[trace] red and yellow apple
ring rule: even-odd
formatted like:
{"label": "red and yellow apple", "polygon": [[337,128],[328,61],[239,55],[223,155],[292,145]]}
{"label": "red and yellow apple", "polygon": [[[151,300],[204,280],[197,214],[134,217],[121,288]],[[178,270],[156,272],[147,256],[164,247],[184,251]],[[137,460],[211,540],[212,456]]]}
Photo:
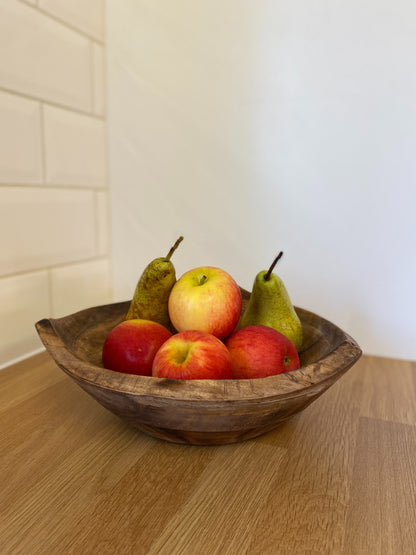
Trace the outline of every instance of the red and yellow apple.
{"label": "red and yellow apple", "polygon": [[282,373],[300,368],[299,356],[293,343],[285,336],[276,330],[266,326],[260,325],[252,325],[240,329],[231,334],[231,336],[224,342],[230,352],[233,369],[233,377],[237,379],[265,377]]}
{"label": "red and yellow apple", "polygon": [[233,278],[226,271],[215,267],[207,266],[193,269],[186,272],[177,280],[170,293],[168,304],[169,315],[174,328],[179,332],[187,330],[199,330],[213,335],[223,340],[235,329],[241,313],[242,303],[241,291]]}
{"label": "red and yellow apple", "polygon": [[106,338],[103,348],[102,355],[103,363],[105,368],[125,373],[149,376],[151,375],[153,360],[158,350],[166,340],[167,340],[173,335],[167,328],[156,322],[143,319],[132,319],[121,322],[111,330]]}
{"label": "red and yellow apple", "polygon": [[231,379],[233,375],[231,357],[229,351],[221,341],[213,335],[197,330],[186,330],[171,336],[160,348],[156,354],[153,362],[152,375],[161,378],[184,379]]}

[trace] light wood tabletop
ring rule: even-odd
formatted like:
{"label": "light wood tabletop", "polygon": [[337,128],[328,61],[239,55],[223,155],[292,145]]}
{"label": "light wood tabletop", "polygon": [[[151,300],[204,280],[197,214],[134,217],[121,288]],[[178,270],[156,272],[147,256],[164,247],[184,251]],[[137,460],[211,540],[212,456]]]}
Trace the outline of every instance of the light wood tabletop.
{"label": "light wood tabletop", "polygon": [[247,442],[220,446],[198,446],[176,445],[144,435],[107,411],[64,374],[45,352],[0,371],[0,497],[0,553],[5,554],[201,554],[388,554],[416,554],[416,363],[365,356],[313,404],[274,431]]}

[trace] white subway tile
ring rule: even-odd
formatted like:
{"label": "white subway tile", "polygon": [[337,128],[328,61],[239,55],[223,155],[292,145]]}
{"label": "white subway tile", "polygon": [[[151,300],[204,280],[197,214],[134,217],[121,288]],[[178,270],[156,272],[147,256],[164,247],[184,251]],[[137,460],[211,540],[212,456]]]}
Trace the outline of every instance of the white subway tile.
{"label": "white subway tile", "polygon": [[94,42],[92,46],[93,68],[93,112],[98,115],[105,115],[105,63],[104,48],[100,45]]}
{"label": "white subway tile", "polygon": [[9,274],[43,268],[48,266],[82,260],[94,256],[96,246],[96,233],[94,195],[92,191],[45,189],[29,187],[0,187],[0,275]]}
{"label": "white subway tile", "polygon": [[97,256],[106,256],[109,252],[110,219],[109,209],[109,193],[106,191],[96,191],[96,206],[97,228]]}
{"label": "white subway tile", "polygon": [[1,0],[0,5],[0,86],[35,97],[79,109],[89,111],[91,107],[91,64],[90,41],[85,37],[28,5],[16,0]]}
{"label": "white subway tile", "polygon": [[105,123],[99,119],[67,110],[45,105],[44,110],[45,151],[46,165],[46,183],[56,185],[68,185],[102,187],[106,185],[106,130]]}
{"label": "white subway tile", "polygon": [[42,343],[39,338],[34,325],[38,320],[51,315],[50,310],[48,288],[48,275],[46,271],[42,271],[29,274],[0,278],[0,334],[1,338],[0,345],[0,367],[10,364],[12,360],[23,356],[42,347]]}
{"label": "white subway tile", "polygon": [[99,40],[104,40],[105,30],[105,0],[39,0],[39,7],[52,14],[56,17]]}
{"label": "white subway tile", "polygon": [[40,103],[0,91],[0,182],[34,184],[42,183],[42,160],[40,120]]}
{"label": "white subway tile", "polygon": [[64,316],[83,309],[111,302],[111,285],[110,264],[108,259],[102,259],[56,268],[51,271],[51,292],[53,316],[58,317]]}

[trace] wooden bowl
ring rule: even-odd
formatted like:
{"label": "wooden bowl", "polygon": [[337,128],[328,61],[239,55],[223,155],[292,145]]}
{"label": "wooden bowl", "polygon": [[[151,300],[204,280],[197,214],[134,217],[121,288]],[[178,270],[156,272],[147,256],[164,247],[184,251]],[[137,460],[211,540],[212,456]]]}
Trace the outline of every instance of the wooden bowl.
{"label": "wooden bowl", "polygon": [[[361,350],[353,339],[332,323],[306,310],[296,308],[304,329],[304,342],[300,352],[301,368],[284,374],[251,380],[176,380],[124,374],[103,368],[101,357],[103,343],[109,331],[125,318],[129,305],[127,301],[87,309],[59,319],[44,319],[36,323],[38,333],[47,350],[60,368],[76,381],[78,385],[105,407],[121,418],[149,435],[172,442],[199,445],[234,443],[252,438],[274,429],[314,401],[349,369],[361,356]],[[242,289],[244,310],[250,294]]]}

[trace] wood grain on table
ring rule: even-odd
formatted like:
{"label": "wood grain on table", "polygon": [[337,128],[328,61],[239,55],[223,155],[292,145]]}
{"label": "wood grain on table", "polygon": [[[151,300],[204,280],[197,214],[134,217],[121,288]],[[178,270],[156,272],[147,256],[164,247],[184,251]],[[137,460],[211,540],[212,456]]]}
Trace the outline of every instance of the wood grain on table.
{"label": "wood grain on table", "polygon": [[365,356],[315,403],[274,431],[256,439],[232,445],[202,447],[178,445],[151,438],[128,426],[92,399],[56,366],[45,352],[0,372],[0,553],[101,554],[309,554],[416,554],[416,363]]}

